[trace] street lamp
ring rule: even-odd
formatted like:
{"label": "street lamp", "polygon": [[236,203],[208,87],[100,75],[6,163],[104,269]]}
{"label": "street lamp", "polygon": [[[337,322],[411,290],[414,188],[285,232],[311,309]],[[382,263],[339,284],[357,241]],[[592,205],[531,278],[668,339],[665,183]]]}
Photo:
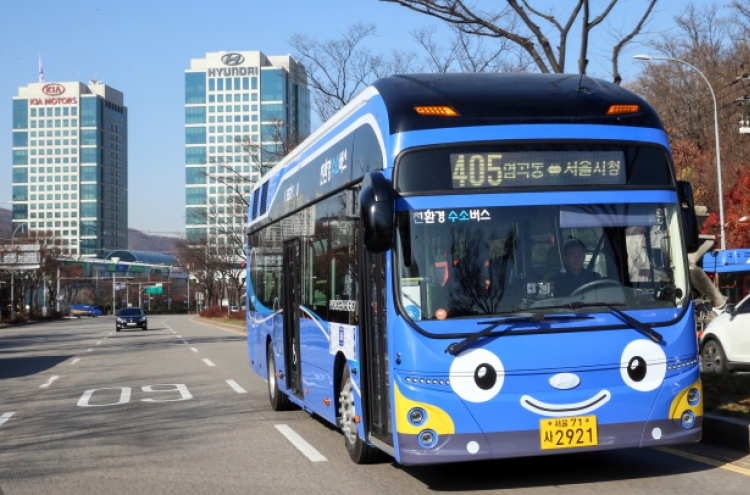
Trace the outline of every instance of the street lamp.
{"label": "street lamp", "polygon": [[747,222],[750,218],[748,216],[744,216],[737,219],[728,221],[724,226],[725,228],[732,223],[743,223]]}
{"label": "street lamp", "polygon": [[[14,281],[14,271],[12,268],[11,273],[11,320],[15,320],[15,304]],[[22,228],[26,226],[26,223],[23,223],[18,226],[15,229],[12,233],[11,238],[11,251],[15,250],[14,249],[14,237],[17,231]],[[15,259],[17,262],[17,253],[15,253]]]}
{"label": "street lamp", "polygon": [[718,113],[718,107],[714,91],[710,83],[704,74],[697,68],[693,65],[683,60],[669,57],[660,57],[641,54],[642,55],[636,55],[632,58],[645,61],[660,60],[678,62],[687,65],[697,72],[705,81],[711,93],[714,105],[715,143],[716,141],[716,156],[717,170],[720,218],[720,227],[721,249],[726,251],[725,226],[723,200],[721,163],[720,152],[719,134]]}
{"label": "street lamp", "polygon": [[116,280],[117,264],[121,258],[117,257],[110,257],[110,260],[115,263],[115,268],[113,272],[112,293],[112,315],[116,315]]}

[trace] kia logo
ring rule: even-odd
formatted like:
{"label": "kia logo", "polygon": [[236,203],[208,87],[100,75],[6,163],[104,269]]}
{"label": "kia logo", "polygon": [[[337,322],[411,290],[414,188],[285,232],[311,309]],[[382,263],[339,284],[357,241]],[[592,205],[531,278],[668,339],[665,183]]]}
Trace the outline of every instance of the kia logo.
{"label": "kia logo", "polygon": [[225,65],[232,66],[238,66],[244,62],[244,56],[238,53],[228,53],[222,56],[221,60]]}
{"label": "kia logo", "polygon": [[47,95],[54,96],[62,95],[65,91],[65,87],[63,85],[55,83],[50,83],[42,87],[42,91]]}

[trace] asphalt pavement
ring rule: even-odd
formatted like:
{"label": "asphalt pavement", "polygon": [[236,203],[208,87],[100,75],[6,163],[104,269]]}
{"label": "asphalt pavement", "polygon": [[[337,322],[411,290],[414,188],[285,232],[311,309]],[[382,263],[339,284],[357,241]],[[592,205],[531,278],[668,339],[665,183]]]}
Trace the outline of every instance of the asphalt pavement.
{"label": "asphalt pavement", "polygon": [[613,494],[696,493],[746,494],[750,485],[750,455],[702,444],[676,448],[624,450],[436,466],[406,467],[390,462],[358,467],[349,460],[342,435],[328,424],[300,410],[276,413],[269,408],[265,381],[251,372],[247,362],[247,345],[240,329],[202,324],[187,316],[149,316],[149,331],[133,329],[115,332],[113,318],[78,319],[0,329],[0,494],[277,494],[345,494],[350,495],[417,494],[437,492],[472,493],[606,493]]}

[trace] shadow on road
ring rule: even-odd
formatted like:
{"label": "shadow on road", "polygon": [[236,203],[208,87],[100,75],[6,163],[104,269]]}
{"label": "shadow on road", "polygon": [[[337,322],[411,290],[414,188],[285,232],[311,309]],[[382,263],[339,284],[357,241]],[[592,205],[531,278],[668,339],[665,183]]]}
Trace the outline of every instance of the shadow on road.
{"label": "shadow on road", "polygon": [[460,464],[449,464],[434,466],[406,466],[392,465],[422,482],[432,490],[449,492],[458,491],[513,489],[614,482],[624,480],[639,480],[705,471],[713,468],[699,463],[688,462],[670,455],[649,449],[630,449],[624,450],[510,459]]}
{"label": "shadow on road", "polygon": [[17,378],[36,374],[47,370],[73,357],[73,355],[60,355],[56,356],[38,356],[5,358],[0,358],[0,379]]}

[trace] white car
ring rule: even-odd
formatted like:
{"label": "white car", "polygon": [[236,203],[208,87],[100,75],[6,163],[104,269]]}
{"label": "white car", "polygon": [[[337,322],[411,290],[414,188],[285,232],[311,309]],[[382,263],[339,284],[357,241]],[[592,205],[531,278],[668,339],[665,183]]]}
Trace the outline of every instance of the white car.
{"label": "white car", "polygon": [[734,306],[728,306],[726,311],[719,315],[707,325],[700,340],[701,355],[703,371],[711,373],[722,373],[730,371],[750,371],[750,294]]}

